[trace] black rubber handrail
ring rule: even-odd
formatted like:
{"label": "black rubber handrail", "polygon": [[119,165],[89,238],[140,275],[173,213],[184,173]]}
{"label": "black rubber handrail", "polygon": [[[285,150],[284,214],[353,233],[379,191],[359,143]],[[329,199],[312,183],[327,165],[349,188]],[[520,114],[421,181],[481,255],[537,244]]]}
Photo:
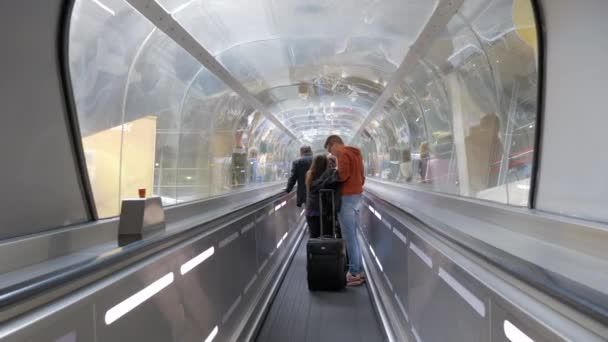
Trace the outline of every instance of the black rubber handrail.
{"label": "black rubber handrail", "polygon": [[596,290],[530,262],[502,250],[465,233],[451,228],[447,225],[433,225],[400,208],[370,192],[364,194],[375,203],[388,207],[388,212],[396,212],[421,225],[433,233],[513,276],[523,282],[549,295],[559,301],[575,309],[604,324],[608,324],[608,296]]}
{"label": "black rubber handrail", "polygon": [[157,254],[187,240],[205,233],[226,223],[247,215],[265,207],[271,203],[292,196],[281,192],[222,216],[202,222],[193,228],[171,234],[159,235],[105,252],[103,256],[99,256],[40,276],[34,277],[19,283],[0,289],[0,311],[31,298],[37,296],[78,280],[82,280],[86,277],[92,278],[82,284],[79,288],[92,283],[106,276],[101,274],[97,279],[94,275],[119,263],[124,263],[121,269],[126,268],[134,263]]}

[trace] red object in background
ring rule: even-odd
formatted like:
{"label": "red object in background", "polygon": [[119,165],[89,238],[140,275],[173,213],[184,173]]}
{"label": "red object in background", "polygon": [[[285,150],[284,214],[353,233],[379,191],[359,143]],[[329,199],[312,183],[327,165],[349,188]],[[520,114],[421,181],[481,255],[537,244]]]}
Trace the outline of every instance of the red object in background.
{"label": "red object in background", "polygon": [[138,189],[139,198],[146,198],[146,189],[144,188],[142,189]]}

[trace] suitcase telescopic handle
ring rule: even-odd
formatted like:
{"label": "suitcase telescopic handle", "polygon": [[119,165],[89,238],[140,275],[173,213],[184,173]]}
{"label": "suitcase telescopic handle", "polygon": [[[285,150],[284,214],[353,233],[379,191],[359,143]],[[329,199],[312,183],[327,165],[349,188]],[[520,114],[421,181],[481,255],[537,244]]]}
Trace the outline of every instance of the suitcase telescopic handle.
{"label": "suitcase telescopic handle", "polygon": [[320,237],[322,238],[324,235],[323,223],[326,216],[324,212],[326,208],[323,204],[323,200],[324,194],[328,194],[331,199],[331,210],[328,217],[331,217],[332,232],[333,238],[337,238],[336,230],[335,215],[336,212],[335,209],[334,190],[328,189],[321,189],[319,198],[320,212]]}

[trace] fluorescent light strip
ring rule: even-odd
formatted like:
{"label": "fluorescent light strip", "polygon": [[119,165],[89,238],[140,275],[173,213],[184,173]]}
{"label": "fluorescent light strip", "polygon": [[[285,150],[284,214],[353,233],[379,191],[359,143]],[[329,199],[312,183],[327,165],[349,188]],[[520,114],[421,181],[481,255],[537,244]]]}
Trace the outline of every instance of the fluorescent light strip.
{"label": "fluorescent light strip", "polygon": [[262,264],[259,269],[260,274],[261,273],[265,267],[266,267],[268,263],[268,259],[266,259]]}
{"label": "fluorescent light strip", "polygon": [[485,317],[486,314],[485,305],[482,301],[441,267],[439,269],[439,277],[441,278],[469,304],[480,316]]}
{"label": "fluorescent light strip", "polygon": [[422,342],[415,328],[413,326],[412,329],[411,329],[414,336],[417,342]]}
{"label": "fluorescent light strip", "polygon": [[276,206],[275,207],[275,211],[277,211],[283,206],[280,204]]}
{"label": "fluorescent light strip", "polygon": [[283,201],[281,204],[281,206],[285,206],[287,203],[287,201]]}
{"label": "fluorescent light strip", "polygon": [[410,243],[410,248],[426,265],[430,268],[434,267],[433,266],[432,259],[427,255],[417,246],[413,243]]}
{"label": "fluorescent light strip", "polygon": [[370,245],[372,244],[368,244],[371,252],[374,257],[376,257],[375,251],[374,250],[372,246]]}
{"label": "fluorescent light strip", "polygon": [[380,213],[377,211],[375,211],[375,216],[381,221],[382,221],[382,217]]}
{"label": "fluorescent light strip", "polygon": [[287,236],[289,234],[287,233],[286,232],[277,244],[276,248],[278,249]]}
{"label": "fluorescent light strip", "polygon": [[370,205],[368,205],[368,207],[371,212],[375,214],[375,209]]}
{"label": "fluorescent light strip", "polygon": [[245,288],[243,292],[245,294],[249,291],[254,284],[257,279],[257,274],[254,274],[254,275],[250,281],[248,283]]}
{"label": "fluorescent light strip", "polygon": [[384,225],[387,229],[392,230],[392,227],[390,223],[386,221],[382,221]]}
{"label": "fluorescent light strip", "polygon": [[394,292],[394,288],[391,282],[386,273],[384,273],[384,277],[387,284],[391,291],[392,292]]}
{"label": "fluorescent light strip", "polygon": [[375,258],[376,262],[381,271],[383,272],[383,268],[378,258],[376,256]]}
{"label": "fluorescent light strip", "polygon": [[238,297],[228,310],[224,315],[222,318],[222,324],[225,324],[228,320],[232,314],[238,306],[242,299],[242,297],[240,294]]}
{"label": "fluorescent light strip", "polygon": [[252,229],[253,227],[254,229],[254,224],[255,223],[251,222],[241,229],[241,234],[243,234]]}
{"label": "fluorescent light strip", "polygon": [[302,216],[305,212],[305,210],[302,210],[299,216]]}
{"label": "fluorescent light strip", "polygon": [[394,296],[400,309],[404,316],[407,322],[408,321],[409,323],[409,317],[402,302],[397,294],[395,292]]}
{"label": "fluorescent light strip", "polygon": [[213,246],[203,252],[182,265],[180,268],[180,271],[181,275],[184,275],[200,264],[213,255],[215,250]]}
{"label": "fluorescent light strip", "polygon": [[174,275],[172,271],[138,292],[118,304],[107,311],[105,315],[105,322],[107,326],[111,324],[153,296],[158,293],[169,285],[174,281]]}
{"label": "fluorescent light strip", "polygon": [[397,228],[393,229],[393,233],[396,235],[398,239],[402,241],[404,245],[407,245],[407,239]]}
{"label": "fluorescent light strip", "polygon": [[113,10],[109,7],[98,0],[92,0],[92,1],[105,11],[112,15],[113,17],[116,14],[114,10]]}
{"label": "fluorescent light strip", "polygon": [[226,246],[235,240],[239,237],[239,232],[235,232],[223,240],[218,244],[218,248],[222,248]]}
{"label": "fluorescent light strip", "polygon": [[78,336],[76,332],[74,331],[72,331],[67,334],[56,339],[55,342],[70,342],[74,341],[74,342],[78,340]]}
{"label": "fluorescent light strip", "polygon": [[218,326],[215,326],[211,333],[209,335],[204,341],[205,342],[212,342],[217,335],[219,331],[219,330]]}
{"label": "fluorescent light strip", "polygon": [[503,326],[504,332],[507,338],[512,342],[534,342],[534,340],[529,337],[513,324],[509,321],[505,320],[503,324]]}

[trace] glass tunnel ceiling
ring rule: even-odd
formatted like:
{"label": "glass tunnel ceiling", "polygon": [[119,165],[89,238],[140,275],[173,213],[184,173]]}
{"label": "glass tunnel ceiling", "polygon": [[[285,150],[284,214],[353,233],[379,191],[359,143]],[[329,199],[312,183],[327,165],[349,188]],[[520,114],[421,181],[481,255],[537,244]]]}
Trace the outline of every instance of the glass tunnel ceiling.
{"label": "glass tunnel ceiling", "polygon": [[[283,180],[301,144],[310,144],[319,152],[328,134],[340,134],[364,151],[368,176],[384,178],[386,169],[410,159],[403,153],[411,151],[413,160],[423,161],[426,148],[438,158],[452,156],[447,170],[456,177],[445,177],[446,184],[432,183],[432,189],[474,197],[482,189],[509,182],[510,163],[523,164],[516,157],[525,153],[528,166],[533,153],[538,79],[535,25],[529,0],[464,0],[456,13],[434,23],[438,31],[418,53],[408,53],[425,27],[448,1],[411,0],[289,0],[285,1],[131,0],[77,0],[73,10],[70,33],[70,69],[85,151],[90,175],[113,173],[120,185],[111,198],[126,196],[130,174],[136,174],[127,157],[133,142],[126,131],[143,119],[153,117],[156,134],[149,142],[157,147],[153,157],[154,192],[175,203],[231,191],[241,182],[233,178],[236,149],[263,165],[274,165],[276,176],[263,176],[263,182]],[[491,162],[482,173],[500,173],[480,176],[469,154],[481,154],[473,145],[495,143],[475,141],[485,125],[498,130],[500,150],[481,153]],[[183,38],[166,28],[166,21],[179,26],[217,63],[206,64],[183,43]],[[97,135],[120,132],[119,143],[100,146]],[[481,176],[483,185],[463,180]],[[407,69],[401,68],[407,56],[413,56]],[[108,187],[98,182],[95,196]],[[150,4],[159,10],[151,15],[145,8]],[[225,170],[214,176],[222,162]],[[166,181],[174,185],[163,191]],[[499,201],[514,202],[501,195]],[[528,203],[521,197],[516,204]],[[117,211],[118,200],[111,211]]]}
{"label": "glass tunnel ceiling", "polygon": [[[403,59],[406,53],[437,5],[436,1],[423,0],[409,1],[396,0],[386,1],[238,1],[158,0],[160,4],[185,28],[240,82],[305,143],[317,142],[329,132],[350,136],[355,132]],[[185,93],[184,98],[199,84],[206,96],[213,96],[230,90],[176,44],[170,44],[167,37],[150,22],[126,9],[122,1],[106,0],[98,3],[104,5],[114,14],[112,18],[122,30],[140,33],[120,38],[139,38],[138,41],[125,41],[121,48],[132,57],[132,65],[124,65],[128,70],[137,69],[131,75],[142,74],[155,63],[162,67],[174,69],[178,77],[189,81],[185,87],[166,90]],[[137,95],[127,86],[123,96],[126,107]],[[307,124],[302,124],[305,113]]]}
{"label": "glass tunnel ceiling", "polygon": [[[407,1],[174,1],[160,0],[161,5],[225,66],[230,73],[265,104],[304,142],[312,143],[331,132],[351,136],[361,123],[349,113],[356,112],[365,115],[405,55],[408,46],[412,44],[435,7],[437,2],[427,0]],[[306,126],[298,125],[297,116],[308,115]]]}
{"label": "glass tunnel ceiling", "polygon": [[[256,96],[269,110],[299,138],[299,143],[313,143],[317,146],[328,133],[335,133],[350,137],[357,131],[407,53],[409,47],[415,40],[437,6],[437,0],[359,0],[337,1],[325,0],[255,1],[158,0],[156,1],[187,30],[250,92]],[[231,90],[185,51],[147,20],[137,15],[121,0],[91,1],[111,14],[118,28],[138,33],[122,37],[121,53],[132,56],[131,65],[124,65],[129,71],[126,76],[147,77],[146,73],[156,66],[174,70],[180,80],[190,80],[182,87],[166,84],[163,97],[172,92],[184,102],[191,96],[213,97]],[[475,15],[484,10],[484,1],[467,1],[460,11],[463,17]],[[116,112],[125,112],[129,102],[137,101],[138,94],[127,85],[122,96],[122,110]],[[457,55],[471,53],[464,47],[453,56],[453,61],[466,58]],[[430,78],[422,82],[440,82],[433,73],[429,73]],[[242,108],[240,115],[248,115],[254,108]],[[282,142],[293,142],[291,138],[276,138]],[[404,100],[396,94],[395,99],[398,103]],[[107,127],[107,123],[99,122],[100,127]],[[189,95],[201,89],[202,94]],[[152,83],[166,80],[148,80]],[[95,132],[96,127],[86,127]]]}

